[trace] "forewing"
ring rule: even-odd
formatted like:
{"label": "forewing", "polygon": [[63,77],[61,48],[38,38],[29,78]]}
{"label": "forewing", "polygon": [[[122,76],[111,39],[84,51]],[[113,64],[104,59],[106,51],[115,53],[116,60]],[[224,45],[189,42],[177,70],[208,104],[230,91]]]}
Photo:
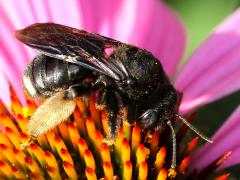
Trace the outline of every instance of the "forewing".
{"label": "forewing", "polygon": [[124,43],[93,33],[90,33],[85,31],[57,24],[51,23],[38,23],[30,26],[22,30],[16,31],[16,36],[19,40],[27,45],[40,51],[49,56],[50,56],[80,65],[107,75],[117,80],[124,79],[126,74],[119,68],[115,65],[106,61],[104,50],[107,48],[114,48],[119,46]]}
{"label": "forewing", "polygon": [[65,99],[65,91],[57,93],[55,95],[49,98],[39,107],[31,118],[27,126],[28,129],[31,136],[37,138],[38,136],[43,134],[54,128],[59,124],[64,121],[71,115],[75,108],[76,104],[75,100],[71,100]]}
{"label": "forewing", "polygon": [[114,46],[118,46],[121,42],[93,33],[90,33],[83,30],[80,30],[66,26],[58,24],[50,23],[37,23],[20,30],[16,31],[16,37],[21,41],[27,45],[34,48],[51,53],[57,54],[74,55],[81,55],[83,50],[88,52],[93,55],[97,56],[97,55],[101,56],[105,48],[109,48]]}

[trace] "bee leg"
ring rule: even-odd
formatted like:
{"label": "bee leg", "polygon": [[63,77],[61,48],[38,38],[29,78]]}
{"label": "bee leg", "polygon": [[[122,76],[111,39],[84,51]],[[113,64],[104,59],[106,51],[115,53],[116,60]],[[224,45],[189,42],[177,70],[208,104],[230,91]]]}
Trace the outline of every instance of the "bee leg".
{"label": "bee leg", "polygon": [[108,82],[106,81],[108,80],[104,79],[101,75],[92,85],[92,90],[94,91],[99,90],[98,93],[96,101],[96,105],[95,103],[97,109],[102,110],[106,107],[106,94],[107,90],[106,86]]}
{"label": "bee leg", "polygon": [[139,112],[140,107],[140,103],[139,103],[135,101],[133,102],[128,104],[127,109],[127,116],[126,120],[129,125],[134,125],[136,120],[137,120]]}
{"label": "bee leg", "polygon": [[65,121],[71,115],[74,110],[76,106],[76,102],[74,100],[70,99],[66,99],[66,91],[62,91],[56,93],[45,101],[44,103],[40,105],[34,113],[32,117],[30,119],[27,125],[27,128],[29,132],[30,136],[30,138],[28,142],[24,145],[22,145],[22,147],[27,146],[32,141],[36,140],[38,136],[42,135],[56,127],[59,124]]}
{"label": "bee leg", "polygon": [[30,144],[36,140],[37,140],[37,137],[33,135],[30,135],[29,140],[28,138],[27,142],[20,144],[20,148],[24,150],[25,148],[29,147]]}
{"label": "bee leg", "polygon": [[104,89],[100,89],[98,93],[97,99],[96,100],[96,104],[95,105],[97,109],[102,110],[106,107],[106,92],[107,92],[105,88]]}
{"label": "bee leg", "polygon": [[111,90],[107,90],[105,98],[106,107],[108,114],[108,120],[109,132],[109,136],[107,140],[104,141],[108,143],[109,144],[113,144],[116,137],[116,135],[119,129],[121,121],[118,115],[119,109],[119,107],[117,99],[115,95]]}
{"label": "bee leg", "polygon": [[68,99],[72,99],[76,97],[85,95],[90,94],[90,93],[92,90],[90,85],[86,85],[86,84],[81,83],[79,84],[75,84],[71,86],[66,90],[66,94],[65,98]]}

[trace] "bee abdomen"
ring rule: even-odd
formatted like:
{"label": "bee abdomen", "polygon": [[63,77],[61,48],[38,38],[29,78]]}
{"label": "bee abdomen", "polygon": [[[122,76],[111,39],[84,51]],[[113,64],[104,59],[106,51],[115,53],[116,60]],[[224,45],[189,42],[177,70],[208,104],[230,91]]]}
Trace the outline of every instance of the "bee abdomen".
{"label": "bee abdomen", "polygon": [[[24,72],[23,79],[23,84],[30,96],[35,97],[46,98],[51,96],[55,93],[66,89],[74,82],[82,76],[78,76],[80,73],[79,73],[82,69],[82,68],[74,64],[59,60],[43,55],[38,55],[40,56],[35,57],[33,61],[29,64]],[[81,72],[81,74],[81,75],[85,74]]]}
{"label": "bee abdomen", "polygon": [[37,89],[36,88],[35,83],[33,79],[32,70],[32,63],[31,63],[27,65],[22,78],[23,85],[28,94],[32,97],[34,97],[38,96],[39,93]]}

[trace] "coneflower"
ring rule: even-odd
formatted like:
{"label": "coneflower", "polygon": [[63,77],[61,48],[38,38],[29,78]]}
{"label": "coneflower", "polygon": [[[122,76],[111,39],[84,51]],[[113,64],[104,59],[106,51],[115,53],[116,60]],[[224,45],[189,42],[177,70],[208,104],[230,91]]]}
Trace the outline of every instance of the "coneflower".
{"label": "coneflower", "polygon": [[[190,177],[206,177],[219,167],[232,152],[228,152],[220,157],[202,171],[188,175],[186,171],[190,165],[191,154],[198,144],[198,137],[193,138],[186,144],[182,144],[182,140],[187,132],[187,126],[182,126],[177,133],[177,165],[175,170],[171,168],[172,153],[171,144],[171,138],[169,138],[169,132],[165,131],[143,132],[136,122],[132,127],[126,123],[124,118],[122,126],[119,131],[114,145],[109,145],[104,142],[104,138],[108,136],[107,111],[96,109],[94,95],[89,97],[87,103],[80,98],[77,101],[77,106],[73,114],[67,122],[61,124],[53,130],[44,135],[38,137],[36,141],[31,143],[23,149],[21,145],[27,143],[29,139],[29,134],[26,128],[29,119],[37,107],[36,103],[31,99],[27,99],[27,105],[23,107],[12,88],[10,88],[11,98],[12,102],[10,107],[11,111],[10,113],[1,102],[0,114],[2,131],[0,133],[0,147],[1,151],[0,164],[0,177],[6,179],[93,179],[155,179],[162,180],[167,178],[174,179],[178,179]],[[194,114],[188,118],[189,122],[193,120]],[[217,178],[228,176],[227,173]]]}
{"label": "coneflower", "polygon": [[[12,179],[13,173],[17,176],[25,178],[29,176],[39,178],[37,173],[30,173],[37,164],[35,172],[40,169],[43,177],[51,176],[57,179],[61,176],[68,177],[68,173],[86,176],[85,169],[88,174],[95,174],[99,177],[104,177],[106,169],[113,169],[113,174],[119,176],[130,175],[136,179],[141,171],[141,176],[146,176],[144,169],[148,169],[148,178],[151,174],[157,179],[159,171],[163,179],[168,175],[172,157],[171,140],[168,135],[171,132],[141,132],[137,125],[130,127],[124,123],[119,133],[124,135],[124,142],[129,145],[122,146],[122,142],[113,146],[102,145],[110,152],[111,161],[104,164],[92,140],[97,133],[96,139],[104,139],[107,135],[107,124],[103,117],[108,112],[95,110],[94,100],[86,105],[79,99],[78,106],[71,119],[46,135],[38,138],[39,139],[23,151],[19,145],[26,143],[29,139],[26,129],[27,120],[37,108],[33,100],[27,99],[27,105],[22,106],[17,97],[11,93],[11,101],[8,95],[8,82],[12,84],[20,100],[24,102],[21,83],[21,75],[27,64],[35,54],[18,43],[13,34],[16,29],[20,29],[37,22],[54,22],[100,34],[123,42],[141,47],[153,53],[161,62],[175,88],[184,93],[179,110],[179,114],[186,114],[199,107],[237,91],[240,89],[239,76],[240,60],[240,10],[237,9],[214,29],[207,39],[197,48],[184,66],[180,67],[181,60],[186,44],[187,33],[183,24],[173,11],[168,8],[164,1],[156,0],[121,0],[117,1],[109,0],[68,1],[62,0],[40,1],[30,0],[26,1],[8,0],[1,3],[0,10],[1,33],[0,40],[0,77],[1,91],[0,96],[5,104],[11,103],[12,113],[8,112],[2,102],[0,115],[2,127],[0,134],[1,149],[6,149],[0,154],[1,160],[1,174]],[[239,127],[240,108],[238,108],[213,137],[214,143],[206,145],[191,156],[191,152],[195,149],[199,137],[193,138],[187,145],[181,141],[185,136],[187,127],[175,128],[177,135],[177,159],[176,177],[206,177],[220,164],[220,169],[240,163],[239,155],[240,151],[240,142],[235,138],[239,136]],[[91,167],[87,168],[78,165],[85,165],[84,152],[86,148],[90,150],[95,162],[95,172]],[[138,163],[136,153],[140,146],[146,152],[143,158],[148,163]],[[89,135],[86,123],[92,124],[98,131]],[[58,140],[67,147],[62,150],[56,148]],[[130,161],[122,165],[122,158],[128,158],[130,155]],[[124,150],[123,146],[128,154],[121,155],[119,150]],[[194,115],[186,116],[188,121],[192,121]],[[224,174],[218,179],[225,179],[230,174]],[[220,162],[233,153],[224,164]],[[34,150],[39,150],[38,156],[33,154]],[[59,153],[63,154],[65,164],[60,157]],[[96,142],[101,148],[102,140]],[[71,157],[74,164],[68,158]],[[126,168],[130,171],[122,171]],[[110,157],[105,154],[104,158]],[[79,149],[81,143],[83,148]],[[98,113],[88,113],[94,111]]]}

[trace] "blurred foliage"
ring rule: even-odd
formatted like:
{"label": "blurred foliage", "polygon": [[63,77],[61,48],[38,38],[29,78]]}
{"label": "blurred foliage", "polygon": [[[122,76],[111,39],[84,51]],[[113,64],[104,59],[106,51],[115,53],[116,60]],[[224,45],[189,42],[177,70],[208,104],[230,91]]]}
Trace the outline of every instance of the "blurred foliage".
{"label": "blurred foliage", "polygon": [[[167,3],[175,10],[182,20],[186,28],[187,32],[188,40],[184,58],[185,62],[188,58],[207,36],[211,33],[212,29],[216,26],[227,16],[235,9],[240,5],[240,0],[166,0]],[[224,122],[231,114],[236,108],[239,104],[240,100],[240,91],[233,94],[203,107],[199,109],[198,114],[195,125],[197,127],[204,130],[208,135],[212,135]],[[232,179],[237,179],[240,175],[240,165],[234,167],[224,170],[232,174]]]}

